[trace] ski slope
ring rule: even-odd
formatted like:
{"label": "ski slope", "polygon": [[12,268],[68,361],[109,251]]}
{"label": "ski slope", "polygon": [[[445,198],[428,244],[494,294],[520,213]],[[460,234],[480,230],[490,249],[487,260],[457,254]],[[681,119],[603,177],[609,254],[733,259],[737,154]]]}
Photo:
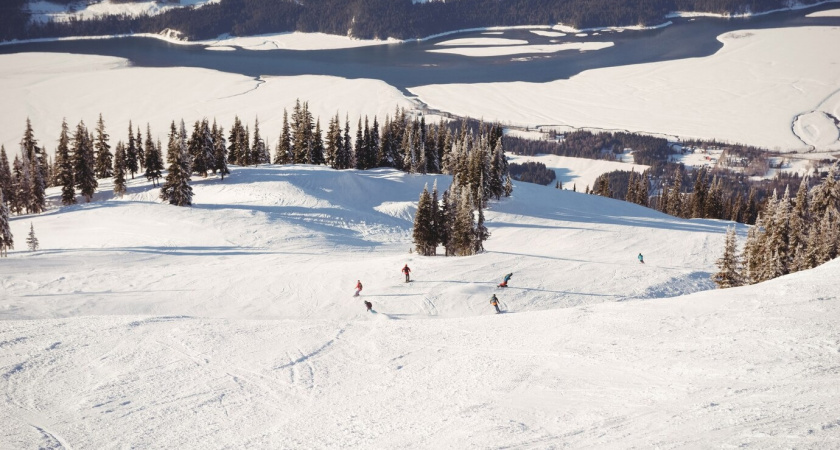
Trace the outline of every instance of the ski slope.
{"label": "ski slope", "polygon": [[[469,257],[422,257],[410,252],[413,215],[423,185],[448,187],[450,176],[410,175],[386,169],[337,171],[315,166],[265,166],[235,169],[229,178],[194,180],[195,206],[186,209],[158,203],[158,190],[139,178],[131,182],[125,198],[113,199],[107,179],[92,202],[11,219],[18,248],[0,262],[0,392],[4,393],[0,410],[0,448],[338,448],[572,448],[685,447],[833,448],[840,444],[840,391],[837,262],[752,287],[716,291],[708,278],[722,249],[727,221],[675,219],[625,202],[518,182],[512,197],[492,203],[485,213],[491,234],[484,253]],[[29,224],[33,225],[42,250],[25,252]],[[488,297],[497,293],[507,314],[495,315]],[[494,287],[508,271],[515,273],[507,290]],[[408,262],[414,281],[404,284],[400,268]],[[365,283],[361,299],[351,298],[356,279]],[[372,301],[376,314],[365,313],[361,300]],[[646,265],[636,262],[638,252],[645,254]]]}

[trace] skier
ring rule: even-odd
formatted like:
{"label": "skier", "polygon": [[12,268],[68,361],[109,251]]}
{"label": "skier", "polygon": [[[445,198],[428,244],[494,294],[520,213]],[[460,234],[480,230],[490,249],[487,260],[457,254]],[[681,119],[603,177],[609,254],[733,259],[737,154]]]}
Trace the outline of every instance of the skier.
{"label": "skier", "polygon": [[368,312],[371,312],[372,310],[372,303],[368,301],[364,301],[364,303]]}
{"label": "skier", "polygon": [[406,263],[405,265],[401,271],[405,274],[406,280],[405,278],[405,282],[410,282],[410,277],[409,275],[411,271],[411,270]]}
{"label": "skier", "polygon": [[504,275],[504,281],[497,286],[499,287],[506,288],[507,286],[508,281],[511,279],[512,275],[512,273],[511,273]]}
{"label": "skier", "polygon": [[498,299],[495,294],[493,294],[490,301],[491,305],[493,305],[495,308],[497,313],[501,313],[501,311],[498,305]]}
{"label": "skier", "polygon": [[354,296],[354,297],[358,297],[360,295],[360,291],[361,293],[363,287],[361,282],[359,281],[361,280],[357,280],[356,290]]}
{"label": "skier", "polygon": [[643,264],[644,264],[643,256],[642,253],[639,253],[638,257],[637,257],[640,263]]}

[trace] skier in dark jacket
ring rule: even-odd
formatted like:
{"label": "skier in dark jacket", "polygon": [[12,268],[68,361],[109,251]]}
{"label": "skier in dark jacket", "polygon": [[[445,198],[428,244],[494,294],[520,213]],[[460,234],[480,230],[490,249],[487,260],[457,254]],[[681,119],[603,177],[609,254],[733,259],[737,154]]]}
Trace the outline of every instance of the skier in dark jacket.
{"label": "skier in dark jacket", "polygon": [[368,312],[372,311],[372,303],[368,301],[364,301],[364,303]]}
{"label": "skier in dark jacket", "polygon": [[490,300],[491,306],[492,304],[495,308],[497,313],[501,313],[501,311],[498,305],[498,299],[495,294],[493,294]]}
{"label": "skier in dark jacket", "polygon": [[637,257],[640,263],[643,264],[644,264],[643,256],[642,253],[639,253],[638,257]]}
{"label": "skier in dark jacket", "polygon": [[512,273],[511,273],[504,275],[504,279],[503,282],[498,285],[500,287],[507,287],[507,284],[510,279],[511,279],[512,275]]}
{"label": "skier in dark jacket", "polygon": [[410,277],[409,275],[411,271],[411,270],[406,263],[405,265],[402,269],[402,271],[405,275],[405,282],[410,282]]}

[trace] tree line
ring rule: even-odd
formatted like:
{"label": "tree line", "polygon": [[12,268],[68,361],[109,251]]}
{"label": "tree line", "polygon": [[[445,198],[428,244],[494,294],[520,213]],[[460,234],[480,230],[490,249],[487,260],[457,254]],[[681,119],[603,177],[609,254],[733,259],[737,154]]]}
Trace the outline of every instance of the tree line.
{"label": "tree line", "polygon": [[[663,22],[667,13],[674,11],[689,11],[719,13],[763,12],[789,7],[789,0],[638,0],[473,0],[414,2],[410,0],[312,0],[305,2],[265,0],[222,0],[198,8],[190,7],[169,10],[161,14],[140,16],[118,15],[95,19],[27,24],[29,17],[26,0],[6,0],[0,15],[0,39],[12,39],[85,35],[120,34],[138,32],[158,33],[166,29],[176,29],[191,39],[209,39],[225,33],[239,36],[291,31],[318,32],[364,38],[388,38],[413,39],[460,29],[495,26],[531,25],[564,23],[579,28],[631,25],[651,25]],[[799,0],[803,4],[814,4],[819,0]]]}
{"label": "tree line", "polygon": [[723,256],[716,262],[719,270],[712,277],[719,287],[725,288],[757,283],[791,273],[812,268],[837,257],[840,252],[840,186],[838,166],[834,164],[819,184],[809,189],[808,184],[804,178],[794,198],[787,187],[781,198],[774,192],[758,216],[756,223],[748,232],[742,253],[737,253],[737,238],[734,227],[727,232]]}
{"label": "tree line", "polygon": [[[450,174],[465,182],[473,198],[485,198],[490,191],[494,195],[511,186],[503,143],[501,126],[468,120],[451,123],[426,124],[425,117],[413,117],[398,107],[392,117],[387,114],[381,128],[378,118],[358,117],[354,138],[351,132],[349,116],[345,116],[343,128],[338,114],[331,118],[324,133],[319,119],[313,117],[306,102],[298,100],[290,115],[284,110],[281,132],[273,154],[261,134],[259,120],[255,118],[253,131],[236,116],[228,133],[213,120],[204,119],[195,121],[190,134],[184,122],[171,121],[164,165],[164,148],[147,123],[144,137],[140,127],[129,122],[125,140],[119,140],[112,151],[111,140],[101,114],[93,131],[81,120],[72,133],[65,119],[62,123],[54,159],[38,143],[28,118],[21,142],[21,152],[10,166],[5,147],[0,146],[0,195],[5,214],[38,214],[46,209],[46,188],[61,186],[61,204],[74,205],[79,194],[89,203],[99,186],[99,179],[113,178],[114,194],[121,198],[125,193],[127,181],[140,174],[155,186],[161,186],[160,199],[174,205],[187,206],[192,203],[191,176],[219,175],[222,180],[230,173],[229,164],[242,166],[265,164],[313,164],[327,165],[335,169],[389,167],[410,173]],[[487,146],[493,151],[487,156],[495,177],[485,176],[484,162],[473,159]]]}

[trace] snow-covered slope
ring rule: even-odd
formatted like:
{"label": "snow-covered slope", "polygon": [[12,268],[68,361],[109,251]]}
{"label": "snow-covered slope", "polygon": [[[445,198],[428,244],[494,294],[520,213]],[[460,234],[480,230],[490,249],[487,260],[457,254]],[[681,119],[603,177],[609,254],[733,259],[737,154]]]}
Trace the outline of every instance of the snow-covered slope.
{"label": "snow-covered slope", "polygon": [[[519,182],[512,198],[494,202],[486,212],[491,235],[484,254],[463,258],[421,257],[408,252],[413,211],[424,183],[447,187],[450,177],[409,175],[389,170],[339,172],[311,166],[237,168],[229,178],[195,181],[195,206],[185,209],[159,203],[149,183],[135,179],[123,200],[101,191],[92,202],[11,221],[18,249],[0,263],[0,391],[5,392],[0,410],[0,448],[176,447],[181,448],[557,448],[695,447],[828,448],[840,446],[840,375],[836,362],[840,351],[838,262],[755,286],[710,292],[709,274],[722,247],[726,222],[676,219],[631,204]],[[365,284],[363,296],[379,313],[369,315],[351,292],[357,278]],[[21,250],[31,223],[43,249],[32,253]],[[497,293],[508,314],[494,315],[487,299]],[[405,284],[398,269],[408,262],[416,281]],[[515,272],[510,288],[494,288],[506,272]],[[635,262],[642,251],[648,264]]]}

